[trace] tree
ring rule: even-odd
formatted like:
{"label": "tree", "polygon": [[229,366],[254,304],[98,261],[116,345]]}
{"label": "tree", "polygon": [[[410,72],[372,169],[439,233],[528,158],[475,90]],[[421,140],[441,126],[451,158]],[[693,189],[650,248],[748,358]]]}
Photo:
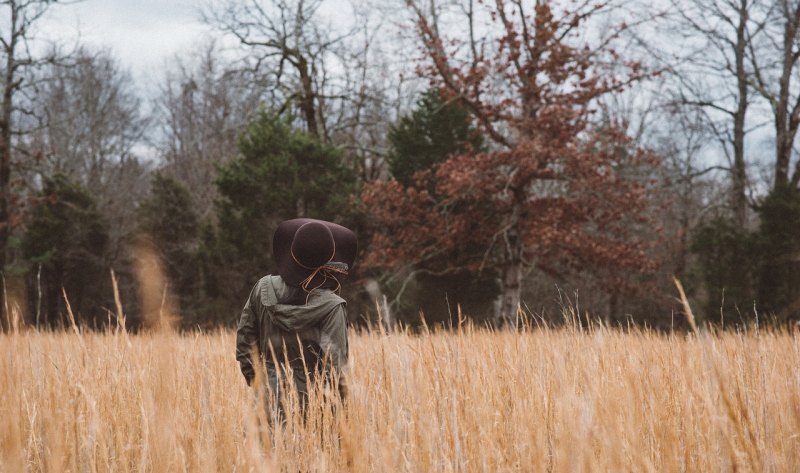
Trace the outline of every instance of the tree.
{"label": "tree", "polygon": [[741,320],[746,313],[749,320],[754,316],[752,309],[782,322],[800,319],[800,259],[800,190],[785,185],[774,190],[760,201],[757,208],[760,218],[760,225],[757,231],[750,231],[740,227],[726,218],[718,216],[700,226],[693,237],[692,250],[698,255],[699,267],[706,291],[705,310],[707,319],[719,321],[730,314]]}
{"label": "tree", "polygon": [[283,105],[277,105],[279,114],[292,104],[296,106],[309,134],[329,142],[330,137],[322,108],[325,95],[325,63],[333,48],[342,38],[333,34],[328,28],[323,27],[316,16],[322,0],[229,0],[214,9],[205,12],[206,21],[238,39],[244,45],[252,49],[256,56],[254,69],[266,68],[272,77],[274,93],[279,95],[275,99]]}
{"label": "tree", "polygon": [[282,220],[300,217],[320,218],[345,223],[352,212],[349,208],[349,199],[356,189],[355,173],[343,164],[342,154],[337,148],[323,143],[313,136],[293,128],[285,122],[263,111],[247,128],[240,139],[238,158],[220,167],[217,183],[219,193],[217,237],[211,239],[207,230],[204,239],[208,258],[224,263],[221,267],[206,263],[207,286],[217,295],[237,295],[273,267],[270,246],[275,227]]}
{"label": "tree", "polygon": [[352,2],[354,26],[335,50],[335,61],[325,74],[330,78],[325,82],[337,85],[323,101],[325,113],[328,120],[331,140],[345,152],[345,157],[352,168],[358,170],[361,182],[368,182],[385,176],[389,128],[396,118],[408,108],[408,103],[416,94],[415,77],[404,75],[404,69],[408,62],[402,53],[412,48],[406,48],[400,35],[388,33],[394,17],[390,9],[396,9],[398,5],[384,4],[385,11],[375,8],[375,4]]}
{"label": "tree", "polygon": [[760,204],[758,210],[761,220],[760,228],[756,235],[759,247],[759,267],[756,268],[758,280],[758,306],[761,312],[776,316],[780,321],[800,319],[800,189],[785,186],[775,188]]}
{"label": "tree", "polygon": [[758,248],[754,245],[753,237],[749,231],[737,225],[728,218],[718,216],[698,226],[694,234],[691,247],[693,252],[697,254],[699,271],[706,292],[704,300],[704,316],[706,320],[724,323],[726,318],[741,321],[742,315],[749,312],[755,299],[755,287],[757,252]]}
{"label": "tree", "polygon": [[123,257],[125,241],[135,229],[137,205],[146,192],[148,181],[146,167],[137,157],[136,148],[142,144],[149,122],[141,113],[142,102],[135,93],[132,79],[106,51],[93,51],[80,47],[65,61],[50,64],[40,70],[36,100],[30,105],[42,124],[26,136],[24,146],[28,152],[39,158],[26,169],[26,175],[31,181],[56,174],[62,174],[93,192],[98,210],[109,220],[116,223],[110,230],[108,264],[115,264]]}
{"label": "tree", "polygon": [[731,174],[730,209],[735,223],[740,226],[746,225],[748,205],[747,195],[748,185],[746,147],[746,135],[755,126],[747,115],[754,101],[750,92],[751,68],[748,63],[748,55],[763,32],[769,16],[759,14],[760,0],[736,0],[721,2],[709,0],[671,0],[672,12],[676,20],[665,24],[673,36],[680,39],[681,50],[675,52],[663,47],[664,37],[651,50],[664,60],[664,65],[676,80],[675,103],[704,112],[705,123],[713,132],[727,161],[726,170]]}
{"label": "tree", "polygon": [[391,175],[406,187],[415,184],[414,176],[417,172],[431,170],[451,155],[483,148],[483,139],[471,124],[471,117],[468,111],[458,104],[443,101],[440,92],[434,88],[424,93],[417,103],[416,109],[409,115],[401,118],[399,122],[390,128],[389,138],[390,148],[388,163]]}
{"label": "tree", "polygon": [[683,281],[685,286],[690,287],[684,279],[688,274],[691,264],[690,258],[691,240],[695,230],[702,222],[702,217],[710,211],[720,214],[727,205],[728,189],[719,180],[708,176],[717,169],[706,167],[703,159],[714,140],[704,122],[705,118],[699,110],[689,110],[695,113],[688,113],[683,109],[674,109],[660,117],[663,123],[654,134],[656,153],[662,157],[661,176],[660,181],[661,189],[656,199],[664,204],[664,208],[659,209],[659,220],[669,236],[661,247],[666,253],[664,257],[670,261],[665,269],[667,274],[674,275]]}
{"label": "tree", "polygon": [[800,70],[800,53],[797,46],[800,41],[800,0],[782,0],[762,6],[765,10],[764,16],[771,20],[765,22],[764,33],[759,37],[762,41],[758,42],[752,40],[747,44],[752,71],[748,78],[748,82],[768,103],[773,114],[773,123],[775,134],[775,149],[773,189],[779,192],[779,188],[789,186],[797,188],[800,183],[800,160],[796,160],[793,171],[791,167],[793,154],[795,154],[795,142],[800,122],[800,89],[793,81]]}
{"label": "tree", "polygon": [[[92,325],[98,326],[106,319],[107,311],[103,308],[111,293],[107,267],[103,261],[108,241],[108,224],[98,211],[91,195],[86,189],[63,175],[59,174],[45,181],[43,190],[39,193],[32,219],[24,236],[23,245],[24,255],[30,265],[31,292],[40,285],[34,278],[41,265],[41,314],[43,324],[68,324],[62,292],[63,288],[77,317]],[[38,301],[39,295],[31,294],[30,301]],[[38,324],[40,315],[38,307],[35,311]]]}
{"label": "tree", "polygon": [[[437,89],[429,89],[418,99],[415,109],[408,115],[403,117],[390,128],[388,162],[390,173],[403,187],[430,191],[432,199],[436,199],[434,180],[429,178],[438,165],[454,155],[483,149],[483,138],[471,123],[472,118],[468,111],[456,102],[445,102]],[[398,305],[409,307],[409,311],[414,317],[421,310],[428,322],[446,320],[456,316],[457,306],[461,306],[465,313],[476,315],[490,312],[492,301],[497,295],[497,286],[494,282],[496,275],[489,270],[478,274],[466,271],[439,275],[435,274],[439,269],[436,261],[412,266],[407,273],[394,274],[404,276],[396,289]],[[410,299],[415,302],[403,304],[401,299],[407,294],[405,289],[413,285]]]}
{"label": "tree", "polygon": [[77,180],[87,187],[102,192],[108,187],[113,187],[115,192],[119,191],[110,178],[114,169],[119,163],[134,159],[133,148],[141,142],[147,123],[140,115],[141,101],[134,92],[134,86],[130,75],[121,70],[116,60],[106,51],[95,52],[80,47],[67,62],[52,64],[42,70],[35,105],[37,115],[42,117],[43,126],[32,134],[31,145],[41,151],[43,164],[39,170],[44,173],[62,173]]}
{"label": "tree", "polygon": [[[520,302],[520,285],[524,272],[533,268],[556,274],[569,268],[625,267],[632,271],[648,268],[643,243],[629,239],[631,224],[640,224],[646,181],[625,173],[644,161],[645,154],[629,145],[629,140],[611,125],[598,129],[591,125],[597,97],[619,90],[642,76],[636,64],[630,64],[626,75],[607,70],[603,65],[620,62],[608,45],[620,31],[614,28],[597,46],[575,44],[586,19],[603,11],[602,5],[583,4],[560,13],[548,1],[526,6],[522,1],[497,1],[483,13],[491,33],[484,42],[447,37],[437,23],[438,15],[427,15],[415,1],[407,1],[416,23],[426,62],[420,71],[442,90],[445,100],[454,100],[470,111],[489,143],[488,151],[459,154],[442,163],[435,172],[437,201],[426,190],[405,189],[394,180],[368,188],[364,196],[388,231],[373,238],[373,264],[395,265],[404,261],[423,263],[446,253],[452,254],[442,272],[458,269],[478,270],[488,265],[500,271],[502,292],[498,324],[515,324]],[[478,13],[469,8],[465,31],[472,31]],[[620,287],[625,281],[615,277],[608,284]]]}
{"label": "tree", "polygon": [[179,308],[185,316],[193,313],[198,286],[196,256],[200,233],[199,219],[188,190],[176,180],[157,172],[153,177],[150,195],[140,206],[138,212],[138,227],[141,238],[148,242],[160,256],[164,271],[169,280],[170,285],[169,292],[180,304]]}
{"label": "tree", "polygon": [[158,103],[162,141],[157,144],[164,162],[162,170],[185,185],[190,194],[195,208],[201,218],[209,218],[213,212],[214,202],[218,196],[214,183],[217,176],[217,166],[228,162],[236,156],[237,137],[255,115],[261,101],[262,92],[250,75],[222,62],[219,46],[211,42],[187,57],[177,58],[161,88]]}
{"label": "tree", "polygon": [[240,42],[247,52],[243,62],[256,80],[252,88],[263,92],[262,100],[273,112],[299,126],[326,143],[335,143],[343,152],[351,167],[358,171],[362,180],[369,181],[385,174],[385,165],[388,125],[405,103],[408,80],[402,75],[405,62],[397,57],[403,50],[398,36],[386,34],[393,16],[367,2],[354,2],[349,5],[352,9],[347,21],[331,22],[322,17],[323,0],[225,0],[207,8],[204,15],[206,21]]}
{"label": "tree", "polygon": [[[21,132],[18,121],[20,117],[31,113],[20,99],[20,95],[26,95],[34,84],[30,82],[28,75],[31,70],[55,59],[50,54],[39,57],[32,55],[30,44],[34,30],[34,26],[54,1],[46,0],[2,0],[0,4],[4,18],[4,27],[0,35],[0,87],[3,91],[0,95],[0,270],[5,278],[5,271],[8,260],[9,238],[14,227],[18,225],[20,218],[14,211],[20,207],[21,202],[11,189],[15,182],[15,166],[14,157],[15,139]],[[0,294],[0,302],[4,302],[5,294]]]}
{"label": "tree", "polygon": [[760,308],[775,315],[781,320],[797,319],[800,312],[800,299],[797,258],[800,251],[800,241],[797,236],[800,228],[797,224],[800,218],[800,159],[796,158],[796,142],[800,119],[800,89],[796,80],[800,67],[800,2],[794,0],[760,3],[760,16],[766,17],[762,33],[748,43],[748,55],[752,70],[748,77],[748,83],[766,102],[771,112],[775,143],[772,171],[772,187],[761,203],[756,206],[760,219],[759,229],[756,233],[761,257],[756,273]]}

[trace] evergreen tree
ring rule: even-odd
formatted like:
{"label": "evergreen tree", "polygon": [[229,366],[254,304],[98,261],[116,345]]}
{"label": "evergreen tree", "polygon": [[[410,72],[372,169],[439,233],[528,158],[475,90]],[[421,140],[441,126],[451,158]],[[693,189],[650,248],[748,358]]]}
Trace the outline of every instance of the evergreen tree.
{"label": "evergreen tree", "polygon": [[[388,162],[391,175],[405,188],[428,191],[435,200],[436,192],[432,181],[427,179],[438,164],[444,162],[451,156],[470,151],[483,150],[483,138],[472,125],[470,113],[458,103],[445,101],[437,89],[428,89],[419,99],[414,110],[391,127],[389,135],[390,148]],[[434,274],[437,265],[435,261],[430,265],[417,265],[415,282],[406,293],[405,311],[415,319],[420,309],[429,322],[454,322],[459,305],[469,315],[486,318],[492,313],[491,305],[499,290],[495,274],[490,271],[480,274],[464,271],[456,271],[441,275]],[[454,255],[442,255],[446,259]]]}
{"label": "evergreen tree", "polygon": [[280,221],[300,217],[318,218],[348,224],[351,217],[349,201],[356,188],[356,173],[346,166],[340,150],[292,127],[269,113],[262,112],[246,129],[239,140],[239,157],[219,168],[219,175],[216,183],[221,197],[217,204],[218,223],[216,233],[206,229],[204,236],[204,270],[207,290],[224,298],[235,297],[239,302],[258,278],[274,270],[271,252],[271,242],[274,230]]}
{"label": "evergreen tree", "polygon": [[389,168],[392,176],[405,186],[414,185],[414,173],[431,169],[452,155],[470,150],[480,150],[483,146],[482,137],[471,124],[469,112],[457,103],[445,102],[437,89],[428,89],[417,102],[415,110],[409,115],[400,119],[390,130],[389,139],[391,147],[388,157]]}
{"label": "evergreen tree", "polygon": [[195,300],[197,284],[197,274],[196,255],[200,230],[199,220],[188,189],[176,180],[163,174],[157,173],[153,177],[150,195],[140,206],[138,214],[139,237],[147,241],[157,250],[161,258],[165,273],[169,279],[171,294],[176,297],[181,313],[186,321],[194,321]]}
{"label": "evergreen tree", "polygon": [[700,226],[696,231],[692,241],[691,250],[697,255],[698,267],[705,292],[703,304],[704,319],[719,323],[723,322],[723,318],[729,322],[741,322],[751,317],[753,304],[755,299],[754,269],[758,258],[751,233],[742,228],[731,219],[722,217],[717,217]]}
{"label": "evergreen tree", "polygon": [[786,186],[772,191],[756,209],[760,217],[760,224],[757,231],[751,232],[741,228],[731,220],[720,217],[707,222],[696,230],[691,249],[697,255],[698,265],[705,289],[705,313],[708,320],[719,322],[721,318],[738,321],[742,319],[752,321],[755,309],[766,317],[774,317],[780,322],[800,319],[800,191]]}
{"label": "evergreen tree", "polygon": [[758,209],[761,219],[759,230],[757,235],[761,254],[759,272],[758,290],[760,311],[776,316],[780,321],[800,319],[800,189],[787,187],[778,188],[765,198]]}
{"label": "evergreen tree", "polygon": [[[31,267],[30,283],[33,314],[40,314],[42,324],[67,324],[67,314],[62,294],[62,288],[66,291],[73,311],[78,319],[93,325],[99,325],[106,320],[107,312],[103,307],[112,307],[109,303],[111,291],[108,269],[104,263],[104,254],[108,241],[108,226],[98,211],[89,191],[60,174],[47,179],[33,211],[32,219],[23,240],[23,252]],[[38,270],[41,265],[41,300],[39,304],[38,292],[39,285]]]}

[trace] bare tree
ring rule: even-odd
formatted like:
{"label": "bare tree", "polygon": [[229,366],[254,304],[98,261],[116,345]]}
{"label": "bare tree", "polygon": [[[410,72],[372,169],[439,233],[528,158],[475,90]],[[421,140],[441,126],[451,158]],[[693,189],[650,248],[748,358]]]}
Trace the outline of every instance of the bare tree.
{"label": "bare tree", "polygon": [[160,118],[160,130],[157,145],[166,171],[188,187],[200,216],[204,219],[210,215],[217,193],[214,185],[217,164],[224,163],[237,155],[237,136],[261,104],[262,91],[255,87],[256,80],[246,71],[237,70],[223,61],[219,48],[213,43],[209,43],[187,58],[177,60],[174,67],[168,73],[156,104]]}
{"label": "bare tree", "polygon": [[[332,26],[321,18],[322,0],[249,0],[244,2],[227,0],[221,6],[207,7],[204,16],[206,21],[235,38],[247,49],[249,67],[265,76],[262,84],[267,87],[263,96],[269,107],[279,114],[292,116],[296,109],[306,130],[324,141],[342,146],[352,163],[365,180],[375,179],[383,173],[389,123],[396,117],[409,92],[413,92],[414,73],[408,69],[413,48],[411,40],[401,43],[408,48],[397,47],[403,26],[392,23],[391,7],[379,2],[353,2],[349,23]],[[387,37],[392,41],[392,50],[387,50]],[[402,12],[402,5],[398,4],[393,10]]]}
{"label": "bare tree", "polygon": [[123,241],[133,229],[136,205],[147,189],[147,171],[136,151],[142,145],[149,121],[141,116],[142,102],[134,91],[134,85],[129,75],[120,69],[115,60],[106,52],[92,52],[86,49],[79,49],[65,62],[51,65],[39,73],[37,97],[30,107],[42,125],[24,139],[25,149],[41,158],[26,168],[26,172],[48,176],[58,173],[65,174],[93,192],[99,211],[116,224],[112,226],[109,262],[113,262],[119,255]]}
{"label": "bare tree", "polygon": [[[45,64],[52,62],[55,58],[48,55],[39,56],[33,53],[31,43],[34,39],[36,24],[55,0],[0,0],[0,77],[0,87],[2,91],[0,99],[0,275],[3,280],[3,287],[0,293],[0,315],[7,311],[5,270],[11,259],[9,252],[9,240],[13,230],[20,222],[21,197],[12,189],[19,181],[16,168],[20,161],[16,156],[15,142],[23,132],[18,121],[31,116],[31,111],[24,105],[31,99],[32,89],[37,85],[29,80],[31,71]],[[5,318],[0,316],[0,328]]]}
{"label": "bare tree", "polygon": [[745,142],[746,135],[754,127],[747,115],[753,100],[749,93],[750,70],[747,57],[752,44],[763,32],[769,16],[758,14],[761,0],[671,0],[673,20],[664,24],[670,31],[666,37],[659,37],[658,42],[671,37],[670,44],[678,44],[681,50],[675,51],[656,44],[652,51],[661,50],[659,55],[676,80],[675,103],[701,110],[705,118],[704,122],[712,131],[727,161],[731,180],[730,204],[734,218],[742,226],[746,224],[748,203],[747,198],[748,181]]}
{"label": "bare tree", "polygon": [[350,32],[339,33],[324,25],[317,15],[323,0],[225,0],[219,7],[207,8],[204,14],[205,21],[219,28],[225,33],[232,35],[251,51],[252,69],[268,73],[274,86],[273,95],[274,103],[279,111],[283,112],[293,105],[297,107],[308,132],[326,141],[330,141],[326,120],[322,113],[323,101],[341,96],[329,85],[327,64],[334,49]]}
{"label": "bare tree", "polygon": [[328,130],[333,142],[344,149],[364,182],[368,182],[385,176],[387,171],[385,161],[388,144],[388,134],[391,124],[410,108],[420,89],[419,85],[425,81],[408,72],[408,65],[413,63],[411,51],[415,51],[415,38],[402,38],[400,24],[394,24],[389,18],[398,18],[398,8],[385,5],[376,6],[365,3],[354,6],[354,23],[351,34],[345,38],[335,52],[337,75],[329,80],[337,85],[340,99],[335,101],[324,101],[324,112],[329,121]]}
{"label": "bare tree", "polygon": [[749,57],[752,68],[750,83],[754,88],[768,103],[773,114],[776,145],[774,167],[774,188],[789,186],[797,187],[800,182],[800,160],[796,161],[794,170],[790,170],[792,158],[795,152],[794,144],[800,122],[800,87],[794,79],[800,71],[800,0],[780,0],[763,6],[765,16],[770,18],[764,33],[755,41],[749,41]]}
{"label": "bare tree", "polygon": [[664,254],[666,271],[679,277],[683,276],[689,268],[690,260],[690,238],[695,229],[709,213],[716,213],[720,211],[720,204],[725,201],[724,194],[720,194],[718,173],[727,170],[718,166],[708,166],[702,158],[713,138],[709,134],[702,111],[696,110],[692,113],[688,113],[684,110],[674,109],[665,112],[661,128],[654,133],[654,148],[663,161],[658,191],[661,195],[657,198],[662,205],[659,219],[665,230],[664,246],[660,249]]}
{"label": "bare tree", "polygon": [[48,0],[2,0],[0,6],[3,26],[0,32],[0,51],[2,55],[0,66],[2,93],[0,100],[0,271],[4,270],[7,260],[8,241],[12,228],[15,224],[16,216],[12,213],[14,198],[11,188],[12,184],[14,141],[20,132],[15,121],[21,115],[30,114],[30,110],[23,107],[19,96],[26,93],[30,85],[26,80],[30,69],[52,62],[53,58],[48,56],[38,57],[32,53],[30,44],[36,23],[44,14],[53,2]]}
{"label": "bare tree", "polygon": [[44,127],[37,133],[46,163],[46,172],[59,172],[72,176],[84,185],[96,191],[104,191],[111,168],[124,161],[136,158],[134,148],[141,143],[148,122],[140,116],[141,101],[133,90],[133,83],[129,75],[121,70],[114,59],[106,51],[94,53],[81,48],[67,64],[56,64],[44,71],[36,104],[37,114],[44,118]]}

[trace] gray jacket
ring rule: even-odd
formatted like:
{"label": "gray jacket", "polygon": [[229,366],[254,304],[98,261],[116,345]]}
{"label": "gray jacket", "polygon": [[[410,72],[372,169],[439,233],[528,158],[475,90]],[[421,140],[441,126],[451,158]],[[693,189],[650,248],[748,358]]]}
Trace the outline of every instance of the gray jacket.
{"label": "gray jacket", "polygon": [[286,300],[292,288],[288,287],[280,276],[268,275],[258,281],[252,290],[242,312],[237,331],[236,358],[249,385],[255,376],[255,370],[251,359],[253,354],[266,366],[268,381],[273,389],[277,388],[279,374],[289,372],[301,394],[307,393],[306,371],[312,377],[320,373],[328,375],[333,371],[340,375],[339,391],[344,392],[341,373],[347,362],[348,353],[346,303],[343,299],[327,288],[311,291],[305,305],[290,305],[277,302]]}

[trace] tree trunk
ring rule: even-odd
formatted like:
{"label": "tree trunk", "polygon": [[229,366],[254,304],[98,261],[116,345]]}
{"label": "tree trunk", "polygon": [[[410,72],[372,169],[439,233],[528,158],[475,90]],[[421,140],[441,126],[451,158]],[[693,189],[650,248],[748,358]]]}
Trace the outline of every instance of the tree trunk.
{"label": "tree trunk", "polygon": [[737,109],[734,115],[734,134],[733,138],[734,158],[732,173],[732,198],[731,203],[735,221],[739,227],[744,227],[746,220],[747,201],[746,196],[746,185],[747,181],[744,150],[745,123],[748,101],[748,76],[744,65],[748,38],[746,29],[748,18],[748,9],[747,0],[741,0],[735,54],[738,95]]}
{"label": "tree trunk", "polygon": [[789,178],[789,165],[792,152],[792,143],[794,136],[789,132],[788,101],[788,90],[791,74],[791,68],[786,68],[786,64],[780,82],[780,88],[777,106],[775,112],[776,154],[774,184],[775,189],[784,187],[788,184]]}
{"label": "tree trunk", "polygon": [[498,315],[497,325],[500,327],[515,328],[518,322],[518,312],[521,300],[521,280],[522,270],[520,261],[511,261],[504,267],[500,312]]}
{"label": "tree trunk", "polygon": [[[9,124],[4,118],[0,123],[0,271],[5,271],[8,240],[11,226],[9,210],[10,190],[10,135]],[[5,109],[2,114],[6,116]]]}
{"label": "tree trunk", "polygon": [[514,222],[506,234],[506,263],[503,269],[503,276],[500,308],[496,325],[499,327],[516,328],[518,323],[518,312],[520,307],[521,299],[522,259],[522,242],[520,238],[516,213],[515,211]]}
{"label": "tree trunk", "polygon": [[[11,6],[11,14],[10,37],[7,44],[4,44],[4,51],[6,58],[2,105],[0,112],[0,272],[5,276],[8,243],[11,227],[10,205],[11,143],[11,126],[13,93],[16,86],[15,81],[15,50],[17,39],[17,8],[12,2]],[[5,314],[6,300],[6,290],[0,293],[0,313],[6,316],[10,314]]]}
{"label": "tree trunk", "polygon": [[619,294],[615,289],[610,295],[609,299],[608,308],[608,315],[605,320],[606,325],[609,326],[612,321],[617,321],[620,319],[618,317],[620,304],[619,301]]}
{"label": "tree trunk", "polygon": [[774,185],[775,190],[789,185],[789,166],[793,151],[794,139],[797,131],[798,121],[797,115],[798,105],[790,106],[791,79],[797,59],[793,50],[797,39],[797,28],[800,21],[800,4],[793,10],[785,10],[782,67],[777,100],[775,106],[776,155]]}
{"label": "tree trunk", "polygon": [[313,80],[310,74],[308,62],[302,55],[298,55],[297,67],[302,88],[300,100],[300,107],[306,122],[309,134],[316,137],[320,137],[317,120],[315,102],[315,95],[313,85]]}

